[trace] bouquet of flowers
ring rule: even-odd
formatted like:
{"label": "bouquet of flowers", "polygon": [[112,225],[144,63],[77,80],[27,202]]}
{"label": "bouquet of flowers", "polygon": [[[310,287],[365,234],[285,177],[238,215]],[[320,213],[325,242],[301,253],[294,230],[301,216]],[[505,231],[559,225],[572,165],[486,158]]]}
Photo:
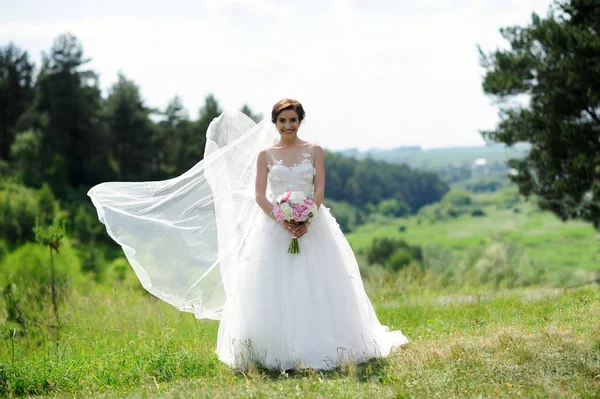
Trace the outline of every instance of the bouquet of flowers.
{"label": "bouquet of flowers", "polygon": [[[313,200],[308,197],[301,191],[289,191],[278,197],[272,212],[275,219],[279,222],[288,221],[286,222],[306,223],[310,222],[316,215],[318,209]],[[288,253],[296,254],[300,252],[297,237],[293,237],[288,249]]]}

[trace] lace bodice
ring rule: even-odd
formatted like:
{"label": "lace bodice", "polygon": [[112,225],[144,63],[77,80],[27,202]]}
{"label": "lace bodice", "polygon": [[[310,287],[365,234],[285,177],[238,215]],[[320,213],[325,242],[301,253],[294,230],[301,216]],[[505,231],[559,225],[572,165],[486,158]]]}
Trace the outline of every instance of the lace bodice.
{"label": "lace bodice", "polygon": [[268,192],[272,199],[276,198],[287,191],[302,191],[308,196],[312,197],[314,193],[313,178],[315,173],[314,162],[314,146],[310,143],[290,148],[279,148],[271,147],[266,150],[267,157],[267,165],[269,170],[268,179]]}

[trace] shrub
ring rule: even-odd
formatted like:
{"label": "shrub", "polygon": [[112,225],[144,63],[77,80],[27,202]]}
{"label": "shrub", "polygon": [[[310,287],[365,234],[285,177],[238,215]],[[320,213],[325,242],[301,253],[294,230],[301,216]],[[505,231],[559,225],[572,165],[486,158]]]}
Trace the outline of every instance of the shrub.
{"label": "shrub", "polygon": [[441,202],[448,205],[455,207],[459,207],[471,205],[473,201],[470,195],[466,192],[462,190],[456,189],[452,189],[442,198]]}
{"label": "shrub", "polygon": [[476,209],[471,212],[471,216],[476,217],[486,216],[486,213],[481,209]]}
{"label": "shrub", "polygon": [[392,198],[390,199],[386,199],[381,201],[378,206],[378,211],[385,216],[400,217],[408,215],[411,211],[409,205],[405,201]]}
{"label": "shrub", "polygon": [[77,237],[80,242],[85,243],[93,242],[103,235],[104,231],[104,225],[100,223],[94,210],[91,204],[88,206],[82,204],[78,207],[73,220],[74,235]]}
{"label": "shrub", "polygon": [[372,264],[377,263],[393,269],[394,270],[398,270],[413,260],[420,262],[422,259],[422,249],[418,246],[411,246],[404,240],[385,237],[381,238],[374,238],[367,255],[367,263]]}
{"label": "shrub", "polygon": [[1,262],[3,258],[7,255],[9,251],[8,246],[3,240],[0,240],[0,262]]}
{"label": "shrub", "polygon": [[[33,243],[26,243],[7,255],[0,263],[0,286],[4,291],[4,303],[6,313],[15,315],[15,321],[25,327],[32,322],[43,323],[46,318],[51,317],[52,309],[50,294],[50,287],[51,277],[49,247]],[[77,256],[68,241],[62,240],[60,248],[60,253],[54,257],[55,285],[58,301],[62,303],[68,295],[72,286],[81,284],[85,281],[80,271],[80,264]]]}
{"label": "shrub", "polygon": [[43,173],[44,167],[41,162],[43,149],[42,141],[42,135],[38,132],[31,130],[19,133],[16,137],[11,147],[11,154],[12,160],[11,164],[15,166],[22,180],[26,185],[31,186],[39,187],[44,179]]}
{"label": "shrub", "polygon": [[4,183],[0,190],[0,231],[5,242],[11,247],[21,244],[27,241],[34,241],[33,227],[35,226],[35,219],[38,215],[40,209],[38,197],[36,190],[27,188],[21,185],[12,183]]}
{"label": "shrub", "polygon": [[401,247],[395,250],[394,252],[389,258],[385,264],[385,266],[395,271],[399,270],[410,264],[413,259],[413,255],[408,248]]}
{"label": "shrub", "polygon": [[143,287],[126,258],[120,256],[108,265],[104,274],[104,281],[112,286],[117,286],[132,289],[137,289],[141,291],[144,291]]}
{"label": "shrub", "polygon": [[58,212],[58,207],[54,195],[52,191],[47,183],[43,183],[42,187],[40,189],[37,194],[37,200],[39,208],[39,214],[41,224],[49,225],[53,222]]}

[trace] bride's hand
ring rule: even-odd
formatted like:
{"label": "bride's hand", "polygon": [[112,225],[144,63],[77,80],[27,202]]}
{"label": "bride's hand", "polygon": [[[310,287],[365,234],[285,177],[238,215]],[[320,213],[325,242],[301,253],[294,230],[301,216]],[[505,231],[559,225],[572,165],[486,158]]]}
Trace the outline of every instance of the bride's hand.
{"label": "bride's hand", "polygon": [[307,225],[304,223],[290,222],[285,221],[281,222],[282,226],[293,236],[298,238],[305,234],[307,230]]}
{"label": "bride's hand", "polygon": [[295,233],[298,227],[298,224],[294,222],[283,221],[279,223],[292,235],[295,236]]}
{"label": "bride's hand", "polygon": [[298,238],[306,234],[308,228],[308,224],[306,223],[290,222],[284,222],[286,228],[290,233],[294,237]]}
{"label": "bride's hand", "polygon": [[299,224],[295,234],[296,237],[299,238],[306,234],[308,229],[308,223],[303,223]]}

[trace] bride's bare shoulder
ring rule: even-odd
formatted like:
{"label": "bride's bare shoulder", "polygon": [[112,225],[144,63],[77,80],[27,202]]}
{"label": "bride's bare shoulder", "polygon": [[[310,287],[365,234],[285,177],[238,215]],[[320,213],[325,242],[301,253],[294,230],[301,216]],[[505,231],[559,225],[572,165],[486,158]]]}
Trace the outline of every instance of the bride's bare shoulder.
{"label": "bride's bare shoulder", "polygon": [[323,153],[323,150],[320,144],[315,142],[310,142],[309,144],[310,146],[313,150],[315,152]]}
{"label": "bride's bare shoulder", "polygon": [[268,146],[270,147],[265,147],[259,151],[259,157],[262,153],[263,156],[269,153],[275,147],[271,146]]}

